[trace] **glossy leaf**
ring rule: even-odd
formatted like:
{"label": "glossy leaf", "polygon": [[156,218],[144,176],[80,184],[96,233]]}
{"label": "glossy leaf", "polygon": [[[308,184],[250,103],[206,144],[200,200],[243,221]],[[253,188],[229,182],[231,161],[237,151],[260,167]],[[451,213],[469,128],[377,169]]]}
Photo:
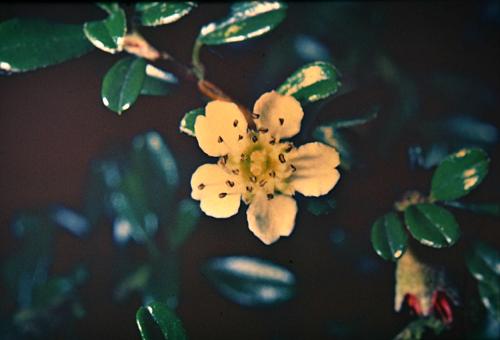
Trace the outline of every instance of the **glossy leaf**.
{"label": "glossy leaf", "polygon": [[187,239],[192,233],[195,229],[200,217],[200,212],[199,205],[190,199],[185,199],[179,202],[178,207],[177,215],[175,224],[168,229],[168,240],[170,249],[174,251],[178,249]]}
{"label": "glossy leaf", "polygon": [[205,109],[203,108],[197,108],[186,113],[182,119],[179,127],[180,131],[190,136],[194,137],[195,135],[194,127],[196,120],[196,118],[200,115],[204,115],[205,113]]}
{"label": "glossy leaf", "polygon": [[114,54],[114,53],[119,52],[123,49],[123,40],[127,30],[125,13],[121,7],[116,3],[102,3],[97,5],[109,14],[108,18],[104,20],[88,22],[84,24],[83,28],[85,35],[94,46],[106,52]]}
{"label": "glossy leaf", "polygon": [[274,304],[288,300],[294,295],[295,283],[295,278],[293,274],[286,269],[271,262],[256,258],[241,256],[231,256],[212,259],[207,264],[204,269],[204,273],[222,295],[236,303],[247,306],[264,305]]}
{"label": "glossy leaf", "polygon": [[139,16],[141,24],[145,26],[155,26],[173,23],[189,13],[196,5],[194,2],[175,2],[171,1],[169,2],[152,2],[138,3],[135,5],[135,9]]}
{"label": "glossy leaf", "polygon": [[0,48],[0,70],[8,72],[23,72],[45,67],[63,62],[81,56],[90,51],[93,47],[87,40],[83,34],[81,25],[74,25],[55,23],[51,23],[43,20],[35,19],[13,19],[0,23],[0,41],[2,42]]}
{"label": "glossy leaf", "polygon": [[174,89],[174,87],[178,82],[177,78],[172,74],[159,69],[151,65],[147,65],[146,70],[146,76],[144,80],[140,94],[145,95],[162,96],[171,93]]}
{"label": "glossy leaf", "polygon": [[496,250],[483,243],[478,243],[474,247],[473,252],[466,257],[467,266],[471,274],[479,281],[499,284],[500,276],[500,253]]}
{"label": "glossy leaf", "polygon": [[460,229],[453,215],[447,210],[434,204],[426,203],[412,205],[407,208],[404,213],[406,226],[414,238],[423,244],[435,248],[439,248],[451,246],[456,243],[460,236]]}
{"label": "glossy leaf", "polygon": [[403,255],[408,245],[408,238],[397,214],[393,212],[391,212],[377,219],[372,227],[371,234],[371,239],[372,245],[378,255],[386,260],[391,260],[395,261]]}
{"label": "glossy leaf", "polygon": [[159,217],[160,221],[165,222],[170,210],[166,208],[172,205],[174,196],[179,183],[179,175],[176,162],[171,152],[161,137],[157,132],[152,131],[137,136],[133,139],[131,155],[132,166],[137,173],[145,192],[148,207]]}
{"label": "glossy leaf", "polygon": [[431,196],[437,200],[453,200],[464,196],[481,183],[488,171],[489,159],[486,153],[480,149],[463,149],[446,157],[440,164],[433,175],[431,187]]}
{"label": "glossy leaf", "polygon": [[232,5],[230,15],[223,20],[215,23],[211,23],[203,27],[198,38],[204,45],[216,45],[243,41],[260,36],[270,31],[283,21],[286,15],[287,4],[275,1],[254,1],[238,3]]}
{"label": "glossy leaf", "polygon": [[456,201],[445,201],[444,204],[448,206],[460,209],[469,211],[480,214],[486,214],[496,216],[500,216],[500,203],[467,203]]}
{"label": "glossy leaf", "polygon": [[155,302],[148,305],[140,307],[136,314],[136,321],[142,340],[153,340],[158,338],[154,335],[157,334],[159,329],[164,338],[170,340],[182,340],[187,339],[186,333],[181,321],[171,309],[169,309],[165,303]]}
{"label": "glossy leaf", "polygon": [[104,105],[113,111],[119,114],[128,109],[136,100],[142,89],[145,77],[146,61],[143,59],[132,57],[127,57],[115,63],[105,76],[102,83],[101,95]]}
{"label": "glossy leaf", "polygon": [[285,95],[292,95],[303,104],[314,102],[332,95],[337,92],[341,85],[339,80],[340,76],[338,71],[332,64],[321,61],[317,61],[304,66],[291,75],[276,91]]}
{"label": "glossy leaf", "polygon": [[367,113],[359,116],[347,119],[341,119],[335,120],[328,124],[327,125],[332,127],[335,129],[348,128],[357,126],[365,124],[377,118],[378,112],[378,108],[374,108]]}
{"label": "glossy leaf", "polygon": [[500,281],[496,280],[498,281],[495,283],[484,282],[480,282],[478,286],[481,300],[486,309],[491,312],[494,318],[500,321]]}

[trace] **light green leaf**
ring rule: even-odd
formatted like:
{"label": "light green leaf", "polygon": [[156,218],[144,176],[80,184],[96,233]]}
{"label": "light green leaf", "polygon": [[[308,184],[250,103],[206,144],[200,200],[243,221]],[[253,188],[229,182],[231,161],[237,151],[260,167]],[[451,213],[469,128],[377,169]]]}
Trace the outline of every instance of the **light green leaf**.
{"label": "light green leaf", "polygon": [[236,303],[249,306],[262,305],[270,305],[289,300],[294,295],[295,285],[295,278],[293,274],[286,269],[271,262],[256,258],[241,256],[231,256],[212,259],[208,262],[204,269],[204,273],[222,295]]}
{"label": "light green leaf", "polygon": [[341,85],[339,80],[340,76],[338,71],[332,64],[321,61],[317,61],[304,66],[291,75],[277,90],[278,93],[285,95],[292,95],[303,104],[314,102],[327,97],[336,93]]}
{"label": "light green leaf", "polygon": [[448,206],[469,211],[480,214],[486,214],[496,216],[500,216],[500,203],[467,203],[456,201],[444,201],[443,203]]}
{"label": "light green leaf", "polygon": [[395,261],[403,255],[408,245],[408,238],[401,223],[397,214],[393,212],[391,212],[377,219],[372,227],[371,234],[371,239],[372,245],[378,255],[386,260],[391,260]]}
{"label": "light green leaf", "polygon": [[179,127],[180,131],[190,136],[194,137],[195,135],[194,127],[196,120],[196,118],[200,115],[204,115],[205,113],[205,108],[197,108],[186,113],[182,119]]}
{"label": "light green leaf", "polygon": [[456,243],[460,236],[460,229],[453,215],[445,209],[436,205],[428,203],[421,203],[423,204],[412,205],[407,208],[404,213],[406,226],[414,238],[423,244],[435,248],[439,248],[451,246]]}
{"label": "light green leaf", "polygon": [[431,196],[437,200],[453,200],[466,195],[473,189],[482,182],[488,171],[489,159],[487,154],[481,149],[474,148],[470,149],[463,149],[450,155],[441,161],[433,176],[431,186]]}
{"label": "light green leaf", "polygon": [[83,29],[85,35],[94,46],[106,52],[114,54],[114,53],[119,52],[123,49],[123,42],[126,32],[126,20],[125,13],[121,7],[116,3],[101,3],[97,5],[109,14],[108,18],[104,20],[88,22],[84,24]]}
{"label": "light green leaf", "polygon": [[135,4],[135,9],[139,16],[141,24],[145,26],[155,26],[173,23],[189,13],[196,5],[194,2],[145,2]]}
{"label": "light green leaf", "polygon": [[0,23],[0,70],[8,72],[23,72],[45,67],[63,62],[81,56],[94,48],[88,41],[83,33],[81,25],[73,25],[54,23],[36,19],[12,19]]}
{"label": "light green leaf", "polygon": [[198,40],[207,45],[216,45],[243,41],[260,36],[272,30],[285,19],[287,4],[275,1],[253,1],[238,3],[232,5],[230,15],[222,21],[208,24],[201,29]]}
{"label": "light green leaf", "polygon": [[185,199],[180,201],[178,207],[177,216],[175,224],[168,229],[168,240],[170,248],[173,251],[177,250],[187,239],[192,233],[195,229],[200,217],[200,213],[199,204],[190,199]]}
{"label": "light green leaf", "polygon": [[173,340],[183,340],[187,339],[186,333],[181,321],[171,309],[169,309],[165,303],[155,302],[148,305],[140,307],[136,314],[136,321],[142,340],[151,340],[158,339],[156,335],[160,333],[163,335],[164,339]]}
{"label": "light green leaf", "polygon": [[146,62],[144,59],[132,57],[128,57],[122,59],[113,65],[113,67],[108,71],[103,80],[102,84],[101,95],[104,105],[113,111],[119,114],[128,109],[136,100],[142,89],[145,76]]}

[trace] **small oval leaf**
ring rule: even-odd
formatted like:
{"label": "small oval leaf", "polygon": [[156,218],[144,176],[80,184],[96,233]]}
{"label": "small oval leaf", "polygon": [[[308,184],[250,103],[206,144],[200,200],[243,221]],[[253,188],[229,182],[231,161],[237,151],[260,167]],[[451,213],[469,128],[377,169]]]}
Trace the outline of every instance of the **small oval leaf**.
{"label": "small oval leaf", "polygon": [[451,246],[456,243],[460,236],[460,229],[453,215],[447,210],[434,204],[426,203],[414,205],[407,207],[404,214],[406,226],[414,238],[423,244],[435,248],[439,248]]}
{"label": "small oval leaf", "polygon": [[93,47],[88,41],[82,31],[81,25],[72,25],[56,23],[52,23],[41,20],[19,19],[11,19],[0,24],[0,41],[2,42],[0,48],[0,70],[8,72],[23,72],[45,67],[63,62],[70,59],[79,57],[93,49]]}
{"label": "small oval leaf", "polygon": [[136,314],[136,321],[142,340],[152,340],[158,338],[154,335],[158,333],[154,328],[159,328],[164,339],[173,340],[182,340],[187,339],[186,333],[181,321],[172,310],[171,311],[165,303],[154,302],[146,306],[140,307]]}
{"label": "small oval leaf", "polygon": [[395,261],[401,257],[407,249],[408,237],[404,230],[403,226],[396,213],[392,212],[377,219],[372,227],[371,234],[371,239],[372,245],[378,255],[386,260],[391,260]]}
{"label": "small oval leaf", "polygon": [[475,148],[476,149],[463,149],[450,155],[441,161],[433,176],[431,186],[431,196],[437,200],[453,200],[464,196],[481,183],[488,171],[489,160],[488,156],[483,150]]}
{"label": "small oval leaf", "polygon": [[291,272],[284,268],[268,261],[256,258],[241,256],[229,256],[210,260],[206,266],[204,272],[208,278],[222,295],[236,303],[247,306],[264,305],[274,304],[288,300],[293,296],[295,287],[295,277]]}
{"label": "small oval leaf", "polygon": [[137,3],[135,7],[136,12],[139,14],[140,21],[143,26],[155,26],[173,23],[189,13],[196,5],[194,2],[148,2],[144,3]]}
{"label": "small oval leaf", "polygon": [[122,50],[124,37],[126,33],[126,20],[125,13],[121,7],[116,3],[102,3],[97,5],[109,14],[108,18],[104,20],[88,22],[84,24],[83,29],[85,35],[94,46],[106,52],[113,54]]}
{"label": "small oval leaf", "polygon": [[141,91],[145,77],[146,61],[143,59],[132,57],[127,57],[114,64],[104,77],[102,85],[101,95],[104,105],[113,111],[119,114],[126,110],[135,102]]}
{"label": "small oval leaf", "polygon": [[321,61],[317,61],[304,66],[291,75],[276,91],[284,95],[292,95],[303,104],[314,102],[332,95],[337,92],[341,85],[339,73],[335,67],[330,63]]}
{"label": "small oval leaf", "polygon": [[173,251],[177,250],[188,238],[192,233],[194,231],[200,217],[200,210],[199,205],[195,203],[192,199],[185,199],[179,202],[175,224],[171,225],[168,230],[168,240],[170,248]]}
{"label": "small oval leaf", "polygon": [[495,283],[500,279],[500,253],[496,250],[479,241],[475,246],[472,253],[466,257],[466,264],[471,274],[479,281]]}
{"label": "small oval leaf", "polygon": [[177,78],[172,74],[157,68],[149,64],[148,64],[145,69],[146,74],[141,91],[141,95],[163,96],[173,92],[175,86],[178,82]]}
{"label": "small oval leaf", "polygon": [[496,320],[500,321],[500,280],[498,280],[494,283],[484,282],[479,282],[478,287],[481,300],[486,309],[491,312],[493,316]]}
{"label": "small oval leaf", "polygon": [[195,126],[196,118],[200,115],[204,115],[205,113],[205,108],[197,108],[186,113],[182,119],[179,127],[180,131],[190,136],[194,137],[195,135],[194,124]]}
{"label": "small oval leaf", "polygon": [[225,19],[216,23],[211,23],[203,27],[198,38],[204,45],[216,45],[243,41],[260,36],[272,30],[285,19],[287,5],[283,3],[275,1],[253,1],[238,3],[232,5],[230,15]]}

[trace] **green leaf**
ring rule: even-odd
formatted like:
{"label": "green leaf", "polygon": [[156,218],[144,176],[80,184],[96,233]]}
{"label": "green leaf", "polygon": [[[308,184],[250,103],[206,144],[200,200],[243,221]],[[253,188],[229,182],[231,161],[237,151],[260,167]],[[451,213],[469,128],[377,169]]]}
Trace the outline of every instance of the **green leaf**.
{"label": "green leaf", "polygon": [[486,309],[491,312],[493,316],[496,320],[500,321],[500,284],[497,279],[496,283],[484,282],[480,282],[478,286],[481,300]]}
{"label": "green leaf", "polygon": [[165,340],[166,339],[171,340],[182,340],[187,339],[186,333],[181,321],[172,310],[171,311],[165,303],[155,302],[148,305],[140,307],[136,314],[136,321],[142,340],[149,340],[158,339],[153,335],[157,333],[158,327]]}
{"label": "green leaf", "polygon": [[294,295],[295,285],[295,278],[293,274],[286,269],[271,262],[256,258],[241,256],[229,256],[210,260],[204,267],[204,272],[207,277],[222,295],[236,303],[247,306],[264,305],[270,305],[289,300]]}
{"label": "green leaf", "polygon": [[151,274],[147,284],[144,289],[143,296],[143,302],[147,304],[154,301],[165,303],[170,308],[175,309],[178,304],[178,297],[180,289],[180,275],[179,260],[175,253],[169,253],[168,255],[159,257],[151,263]]}
{"label": "green leaf", "polygon": [[469,211],[480,214],[486,214],[496,216],[500,216],[500,203],[467,203],[456,201],[444,201],[443,203],[448,206]]}
{"label": "green leaf", "polygon": [[200,216],[199,204],[190,199],[185,199],[179,202],[177,214],[176,223],[168,229],[168,240],[170,248],[173,251],[177,250],[187,239],[191,235],[195,228],[199,220]]}
{"label": "green leaf", "polygon": [[114,297],[118,300],[122,300],[129,296],[129,294],[135,291],[143,292],[151,276],[152,267],[148,264],[140,266],[130,273],[127,274],[121,281],[116,288],[114,292]]}
{"label": "green leaf", "polygon": [[287,4],[275,1],[252,1],[233,4],[229,16],[223,20],[215,23],[211,23],[203,27],[198,38],[204,45],[216,45],[243,41],[260,36],[270,31],[283,21],[286,15]]}
{"label": "green leaf", "polygon": [[408,238],[401,223],[397,214],[393,212],[391,212],[377,219],[372,227],[371,234],[371,239],[372,245],[378,255],[386,260],[391,260],[395,261],[401,257],[407,249],[408,243]]}
{"label": "green leaf", "polygon": [[135,5],[135,9],[139,16],[141,24],[145,26],[158,26],[173,23],[189,13],[196,5],[194,2],[148,2],[144,3],[138,3]]}
{"label": "green leaf", "polygon": [[199,115],[204,115],[205,113],[205,108],[197,108],[186,113],[182,119],[179,127],[180,131],[188,135],[193,137],[195,136],[194,125],[195,125],[196,119]]}
{"label": "green leaf", "polygon": [[149,64],[148,64],[146,68],[146,76],[144,80],[140,94],[145,95],[162,96],[171,93],[174,89],[174,87],[178,82],[177,78],[172,74],[157,68]]}
{"label": "green leaf", "polygon": [[335,120],[328,124],[326,125],[332,127],[335,129],[348,128],[365,124],[377,118],[379,108],[373,108],[371,111],[361,116],[347,119],[341,119]]}
{"label": "green leaf", "polygon": [[36,19],[13,19],[0,23],[0,41],[2,42],[0,48],[0,70],[11,72],[23,72],[45,67],[63,62],[81,56],[90,51],[93,47],[87,40],[82,31],[81,25],[73,25],[54,23]]}
{"label": "green leaf", "polygon": [[123,49],[123,40],[127,30],[125,13],[121,7],[116,3],[101,3],[97,5],[109,14],[108,18],[104,20],[88,22],[84,24],[83,29],[85,35],[94,46],[106,52],[114,54],[114,53],[119,52]]}
{"label": "green leaf", "polygon": [[466,195],[474,188],[481,183],[488,171],[489,159],[487,155],[482,149],[463,149],[443,159],[433,175],[431,187],[431,196],[437,200],[453,200]]}
{"label": "green leaf", "polygon": [[451,246],[456,243],[460,236],[460,229],[453,215],[445,209],[436,205],[428,203],[421,203],[423,204],[412,205],[407,208],[404,213],[406,226],[414,238],[423,244],[435,248],[439,248]]}
{"label": "green leaf", "polygon": [[341,162],[340,166],[348,171],[351,167],[353,162],[353,151],[351,146],[347,140],[344,134],[341,130],[335,128],[330,125],[323,125],[315,128],[312,134],[313,138],[325,144],[329,145],[333,147],[339,152],[340,156]]}
{"label": "green leaf", "polygon": [[165,225],[170,209],[165,208],[172,205],[179,182],[179,175],[175,159],[159,133],[152,131],[137,136],[133,139],[132,144],[131,159],[133,168],[140,180],[147,199],[147,207],[159,217],[161,223]]}
{"label": "green leaf", "polygon": [[477,242],[474,247],[473,252],[466,257],[466,264],[471,274],[479,281],[498,284],[500,276],[500,253],[494,249],[481,242]]}
{"label": "green leaf", "polygon": [[307,210],[314,215],[317,216],[325,215],[331,212],[336,206],[336,200],[329,195],[327,196],[319,197],[315,197],[307,200]]}
{"label": "green leaf", "polygon": [[104,105],[113,111],[119,114],[126,110],[135,102],[141,91],[145,77],[146,62],[144,59],[132,57],[127,57],[116,62],[105,76],[102,83],[101,95]]}
{"label": "green leaf", "polygon": [[336,68],[330,63],[321,61],[317,61],[304,66],[291,75],[277,90],[278,93],[285,95],[292,95],[303,104],[311,103],[323,99],[336,93],[341,85],[339,80],[340,76]]}
{"label": "green leaf", "polygon": [[433,317],[421,317],[409,323],[401,332],[397,334],[394,340],[417,340],[423,338],[427,331],[432,330],[435,335],[439,335],[446,329],[446,325],[440,320]]}

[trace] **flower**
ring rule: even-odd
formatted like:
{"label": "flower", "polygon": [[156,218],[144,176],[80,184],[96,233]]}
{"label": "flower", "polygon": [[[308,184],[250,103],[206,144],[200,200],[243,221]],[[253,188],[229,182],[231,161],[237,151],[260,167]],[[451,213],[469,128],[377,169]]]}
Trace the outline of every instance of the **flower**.
{"label": "flower", "polygon": [[200,201],[200,207],[207,215],[218,218],[226,218],[238,213],[241,200],[248,205],[247,218],[249,228],[264,244],[270,244],[278,240],[280,236],[289,236],[294,228],[297,206],[295,200],[291,197],[296,191],[306,196],[320,196],[329,192],[339,180],[340,175],[336,168],[340,164],[339,154],[334,148],[318,142],[309,143],[297,148],[290,142],[283,142],[282,139],[292,137],[300,131],[300,124],[304,114],[300,104],[294,97],[282,95],[273,91],[263,94],[255,103],[252,115],[256,126],[255,130],[248,129],[248,125],[244,115],[237,105],[230,102],[218,100],[208,103],[205,110],[205,115],[198,116],[195,122],[195,134],[200,147],[209,156],[220,157],[217,164],[204,164],[197,168],[191,177],[192,198]]}
{"label": "flower", "polygon": [[419,261],[408,248],[405,254],[397,261],[396,278],[395,300],[394,311],[400,311],[405,300],[409,308],[417,315],[426,317],[435,314],[445,324],[450,324],[453,320],[453,314],[450,302],[456,305],[458,304],[458,297],[456,291],[452,288],[448,282],[444,271]]}

